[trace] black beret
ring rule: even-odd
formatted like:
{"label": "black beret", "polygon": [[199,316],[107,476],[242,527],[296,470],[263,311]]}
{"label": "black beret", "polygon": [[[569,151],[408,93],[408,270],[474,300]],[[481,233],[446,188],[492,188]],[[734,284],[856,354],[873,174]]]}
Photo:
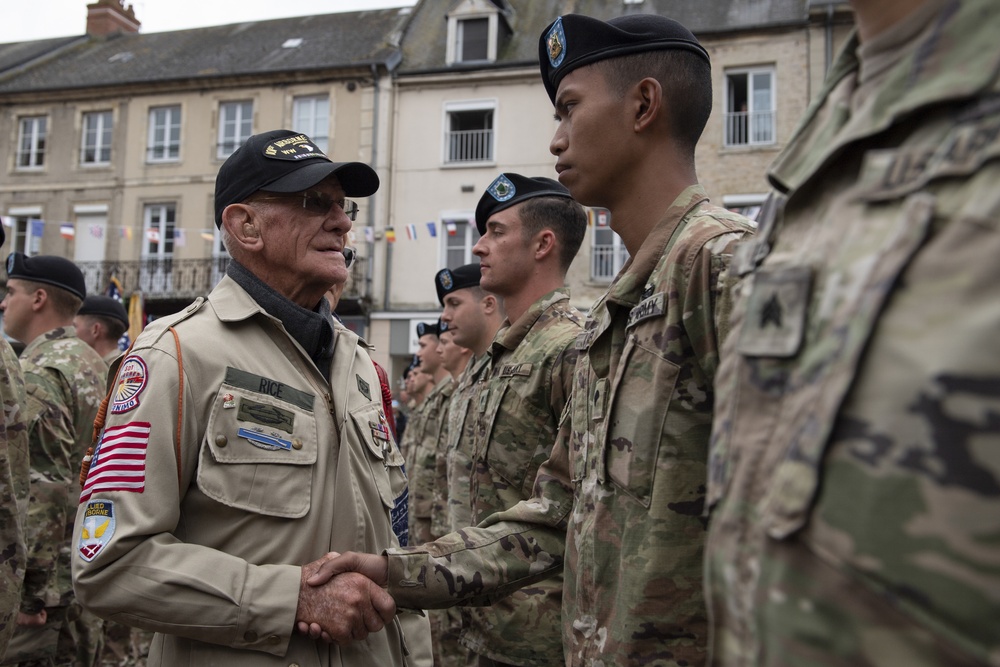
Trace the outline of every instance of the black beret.
{"label": "black beret", "polygon": [[18,252],[9,254],[6,263],[8,277],[52,285],[66,290],[82,299],[86,298],[86,286],[82,271],[71,261],[63,257],[43,255],[30,257]]}
{"label": "black beret", "polygon": [[435,276],[435,285],[439,301],[443,307],[445,295],[464,288],[479,286],[481,277],[480,265],[476,263],[461,266],[455,269],[442,269]]}
{"label": "black beret", "polygon": [[566,74],[584,65],[610,58],[651,51],[677,49],[690,51],[709,61],[708,53],[689,30],[677,21],[662,16],[646,14],[635,14],[616,17],[605,22],[591,17],[575,14],[568,14],[558,18],[543,31],[539,43],[539,54],[542,79],[550,98],[554,102],[559,83]]}
{"label": "black beret", "polygon": [[4,225],[2,219],[0,219],[0,246],[2,246],[5,241],[5,234]]}
{"label": "black beret", "polygon": [[288,130],[275,130],[252,136],[225,161],[217,175],[214,201],[216,225],[221,228],[222,212],[228,205],[241,202],[260,190],[282,193],[301,192],[317,184],[332,174],[336,175],[347,197],[366,197],[375,193],[379,186],[379,179],[375,171],[366,164],[358,162],[337,163],[330,160],[306,135]]}
{"label": "black beret", "polygon": [[106,317],[121,322],[128,328],[129,322],[127,314],[123,304],[116,299],[102,295],[88,295],[84,300],[82,305],[78,312],[78,315],[93,315]]}
{"label": "black beret", "polygon": [[542,196],[572,198],[569,190],[553,179],[541,177],[532,178],[513,173],[501,173],[488,187],[477,205],[475,216],[477,227],[481,235],[486,233],[486,223],[492,215],[523,201],[536,197]]}
{"label": "black beret", "polygon": [[427,335],[433,335],[438,336],[440,333],[440,320],[433,323],[421,322],[416,325],[416,330],[418,338]]}

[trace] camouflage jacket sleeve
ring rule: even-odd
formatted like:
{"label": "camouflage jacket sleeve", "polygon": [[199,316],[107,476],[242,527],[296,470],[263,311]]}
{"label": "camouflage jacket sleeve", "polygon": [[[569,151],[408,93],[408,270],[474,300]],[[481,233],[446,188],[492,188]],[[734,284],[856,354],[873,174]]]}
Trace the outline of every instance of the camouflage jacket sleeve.
{"label": "camouflage jacket sleeve", "polygon": [[520,503],[509,510],[492,515],[478,526],[457,531],[421,547],[389,549],[389,591],[401,608],[440,608],[458,605],[488,605],[526,585],[546,578],[562,569],[567,526],[566,519],[573,503],[573,489],[569,480],[566,444],[567,428],[561,428],[551,456],[539,469],[532,498]]}
{"label": "camouflage jacket sleeve", "polygon": [[25,559],[24,516],[27,500],[28,469],[24,382],[16,355],[5,341],[0,341],[0,364],[3,368],[3,374],[0,378],[0,396],[3,406],[3,418],[0,422],[0,655],[2,655],[14,630],[14,615],[19,606]]}
{"label": "camouflage jacket sleeve", "polygon": [[72,420],[68,407],[59,398],[53,380],[42,373],[26,373],[28,434],[30,454],[30,496],[26,532],[26,542],[28,550],[27,565],[22,596],[22,608],[28,612],[37,612],[44,606],[59,604],[60,592],[57,585],[57,568],[58,552],[65,539],[66,527],[70,519],[67,510],[70,505],[69,498],[74,480],[74,472],[71,468],[71,450],[75,443]]}

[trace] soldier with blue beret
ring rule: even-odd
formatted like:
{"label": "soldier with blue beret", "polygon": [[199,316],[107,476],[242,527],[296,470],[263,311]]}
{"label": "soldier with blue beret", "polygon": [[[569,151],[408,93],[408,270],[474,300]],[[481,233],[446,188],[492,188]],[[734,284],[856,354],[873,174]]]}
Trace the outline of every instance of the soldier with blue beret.
{"label": "soldier with blue beret", "polygon": [[16,252],[7,256],[7,294],[0,305],[4,312],[5,333],[27,345],[21,355],[27,399],[26,413],[31,480],[27,527],[28,555],[17,628],[5,658],[11,663],[47,660],[54,656],[74,656],[80,664],[93,664],[101,644],[102,621],[81,607],[75,598],[70,573],[70,542],[79,489],[77,480],[81,463],[93,436],[93,423],[105,391],[107,365],[97,352],[78,337],[72,323],[86,293],[85,279],[80,269],[70,260],[55,256],[29,256]]}

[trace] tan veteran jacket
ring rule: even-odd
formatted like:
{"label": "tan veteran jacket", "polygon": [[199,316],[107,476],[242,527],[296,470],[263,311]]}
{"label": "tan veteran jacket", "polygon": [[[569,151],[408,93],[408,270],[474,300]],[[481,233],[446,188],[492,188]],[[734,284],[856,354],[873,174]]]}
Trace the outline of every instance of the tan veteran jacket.
{"label": "tan veteran jacket", "polygon": [[[329,385],[300,346],[228,276],[204,300],[148,326],[119,369],[105,430],[81,497],[72,547],[74,583],[81,603],[105,618],[156,631],[148,665],[223,665],[374,666],[410,664],[398,620],[366,640],[339,648],[293,633],[301,566],[331,551],[377,551],[397,544],[390,521],[407,506],[401,454],[392,440],[381,407],[378,378],[363,340],[335,322],[335,347]],[[426,628],[408,641],[427,642]],[[176,329],[182,354],[180,359],[170,327]],[[183,396],[183,413],[178,425],[178,395]]]}

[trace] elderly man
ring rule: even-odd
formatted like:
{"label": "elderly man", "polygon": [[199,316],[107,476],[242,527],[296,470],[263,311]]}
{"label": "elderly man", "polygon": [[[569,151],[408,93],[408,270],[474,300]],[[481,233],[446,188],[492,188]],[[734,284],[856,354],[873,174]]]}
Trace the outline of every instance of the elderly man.
{"label": "elderly man", "polygon": [[[73,544],[75,584],[81,600],[97,614],[156,632],[148,665],[412,665],[415,645],[427,642],[426,621],[404,636],[392,602],[383,590],[361,577],[333,579],[327,587],[313,588],[302,583],[328,553],[354,549],[379,550],[399,544],[392,526],[406,516],[404,460],[391,436],[367,344],[332,318],[325,293],[348,276],[343,249],[358,206],[346,196],[370,197],[380,185],[376,173],[364,163],[334,163],[304,135],[279,129],[253,136],[222,165],[216,181],[215,217],[232,260],[222,281],[207,298],[147,326],[121,364],[103,433],[84,483]],[[320,643],[294,633],[296,619],[316,621],[337,644]]]}
{"label": "elderly man", "polygon": [[26,345],[21,357],[27,400],[26,415],[31,478],[26,536],[28,556],[17,629],[7,651],[4,664],[34,663],[49,664],[90,664],[95,660],[101,640],[101,620],[81,610],[75,600],[70,574],[69,544],[77,500],[79,467],[93,436],[93,423],[105,389],[107,366],[97,353],[77,337],[72,321],[85,296],[84,275],[72,261],[61,257],[12,253],[7,259],[8,290],[0,306],[4,312],[4,331]]}

